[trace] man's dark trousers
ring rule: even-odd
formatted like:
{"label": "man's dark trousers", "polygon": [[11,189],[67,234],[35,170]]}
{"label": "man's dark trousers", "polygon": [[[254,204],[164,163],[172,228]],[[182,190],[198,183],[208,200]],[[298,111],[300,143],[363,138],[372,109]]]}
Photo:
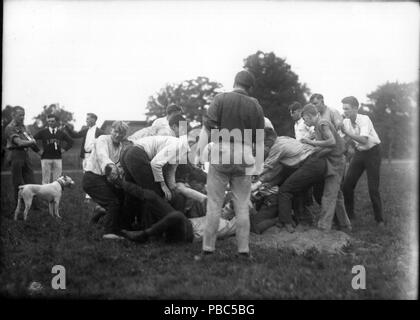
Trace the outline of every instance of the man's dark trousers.
{"label": "man's dark trousers", "polygon": [[17,201],[18,193],[18,186],[26,184],[35,184],[34,172],[29,158],[28,152],[22,149],[23,150],[11,150],[11,170],[12,180],[14,195],[14,200]]}
{"label": "man's dark trousers", "polygon": [[92,198],[94,202],[105,208],[108,214],[105,225],[105,233],[118,233],[121,228],[127,228],[129,223],[126,218],[122,209],[122,207],[124,196],[122,189],[118,189],[108,182],[105,176],[98,175],[88,171],[84,173],[82,183],[83,190]]}
{"label": "man's dark trousers", "polygon": [[279,187],[278,200],[279,221],[286,224],[292,224],[292,218],[291,213],[292,209],[292,196],[308,189],[311,186],[323,180],[326,172],[326,162],[325,158],[319,158],[315,155],[310,155],[303,163],[299,169],[289,176],[283,184]]}
{"label": "man's dark trousers", "polygon": [[369,193],[373,208],[375,219],[378,223],[383,221],[383,216],[381,199],[379,191],[380,170],[381,160],[381,148],[379,144],[366,151],[356,151],[350,163],[343,187],[343,192],[346,210],[349,218],[353,219],[355,218],[354,209],[354,190],[360,177],[366,169],[368,186]]}

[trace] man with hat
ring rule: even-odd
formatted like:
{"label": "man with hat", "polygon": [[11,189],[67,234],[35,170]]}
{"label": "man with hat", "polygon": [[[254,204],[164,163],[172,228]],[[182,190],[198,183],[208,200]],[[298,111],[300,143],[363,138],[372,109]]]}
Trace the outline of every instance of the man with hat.
{"label": "man with hat", "polygon": [[197,163],[203,163],[207,160],[204,156],[207,144],[211,141],[209,145],[210,164],[207,179],[207,194],[208,198],[205,231],[204,229],[202,253],[196,258],[200,259],[215,252],[215,246],[220,218],[226,189],[229,183],[232,192],[237,225],[236,234],[239,256],[250,257],[249,246],[249,234],[250,230],[249,209],[248,205],[250,201],[251,187],[251,175],[257,175],[261,172],[264,159],[264,114],[262,108],[256,99],[249,96],[250,90],[255,84],[255,79],[251,72],[244,70],[236,74],[233,91],[216,95],[207,111],[207,115],[204,119],[203,126],[197,146]]}

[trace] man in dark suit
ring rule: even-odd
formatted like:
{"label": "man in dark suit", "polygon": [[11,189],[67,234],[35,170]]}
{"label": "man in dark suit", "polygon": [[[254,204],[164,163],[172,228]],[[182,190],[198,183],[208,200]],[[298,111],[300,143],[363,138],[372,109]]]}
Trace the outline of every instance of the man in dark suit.
{"label": "man in dark suit", "polygon": [[[89,159],[95,139],[102,135],[106,133],[103,130],[96,126],[97,115],[93,113],[87,113],[86,122],[87,126],[83,126],[81,130],[78,132],[73,131],[69,126],[66,126],[68,135],[73,138],[83,138],[81,146],[80,156],[82,160],[82,165],[83,171],[85,171],[88,159]],[[86,199],[90,198],[87,194]]]}

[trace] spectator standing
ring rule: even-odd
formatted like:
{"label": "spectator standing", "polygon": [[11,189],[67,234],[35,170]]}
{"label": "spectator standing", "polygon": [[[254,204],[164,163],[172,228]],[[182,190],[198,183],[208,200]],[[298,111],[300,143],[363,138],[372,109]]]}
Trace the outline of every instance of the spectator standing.
{"label": "spectator standing", "polygon": [[43,151],[41,157],[42,179],[42,184],[47,184],[56,180],[62,173],[62,154],[73,146],[73,141],[65,132],[58,128],[58,124],[59,120],[58,116],[52,114],[47,116],[48,127],[41,130],[34,135],[34,140],[42,140]]}
{"label": "spectator standing", "polygon": [[[239,256],[250,257],[249,246],[249,235],[250,229],[249,208],[251,189],[251,175],[256,175],[261,172],[263,163],[264,137],[264,112],[256,99],[249,96],[250,90],[255,84],[255,77],[248,71],[244,70],[237,73],[234,82],[234,87],[232,92],[218,94],[211,103],[201,132],[197,148],[199,162],[204,162],[203,151],[208,142],[211,133],[211,143],[210,152],[211,156],[209,170],[207,177],[207,192],[208,196],[206,222],[203,238],[202,252],[198,259],[215,252],[217,233],[226,189],[229,183],[232,192],[237,225],[236,234]],[[220,140],[221,134],[220,130],[227,131],[230,136]],[[237,141],[239,134],[233,138],[234,132],[241,132],[241,141]],[[250,140],[245,133],[250,130],[252,138]],[[223,155],[231,155],[227,163],[223,161],[227,157]],[[236,159],[241,159],[241,163],[237,163]],[[220,133],[214,136],[213,132]],[[261,155],[255,154],[261,151]],[[251,167],[253,171],[247,169]]]}
{"label": "spectator standing", "polygon": [[40,151],[33,136],[28,132],[24,124],[25,111],[23,107],[19,106],[15,106],[12,110],[12,121],[5,127],[6,147],[10,152],[10,157],[12,181],[15,201],[17,200],[18,190],[18,186],[25,184],[34,184],[35,182],[33,168],[29,158],[28,152],[30,148],[37,153]]}

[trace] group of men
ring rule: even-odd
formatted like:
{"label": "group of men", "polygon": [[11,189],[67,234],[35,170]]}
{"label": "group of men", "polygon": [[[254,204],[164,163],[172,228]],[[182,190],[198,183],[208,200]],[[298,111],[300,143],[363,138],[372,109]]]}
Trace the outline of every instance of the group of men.
{"label": "group of men", "polygon": [[[110,134],[103,134],[95,125],[97,117],[88,113],[88,127],[77,134],[71,130],[55,132],[55,121],[48,122],[49,128],[32,137],[25,130],[23,124],[24,109],[19,107],[14,112],[14,119],[7,129],[8,147],[12,152],[12,172],[21,172],[22,177],[27,174],[27,147],[38,152],[35,140],[40,138],[44,143],[43,161],[61,169],[60,152],[71,147],[71,137],[84,137],[81,154],[84,158],[82,188],[98,205],[92,222],[104,220],[104,239],[127,238],[141,243],[152,237],[163,237],[168,241],[191,241],[202,238],[202,250],[197,259],[205,259],[216,252],[216,238],[236,234],[239,257],[250,257],[249,232],[261,233],[271,226],[280,224],[293,233],[297,224],[315,225],[315,217],[311,209],[314,198],[322,208],[315,227],[327,231],[332,229],[334,221],[341,230],[350,231],[354,212],[354,189],[362,173],[366,170],[370,195],[377,224],[384,225],[379,191],[380,141],[369,118],[358,113],[359,103],[355,97],[347,97],[342,100],[345,119],[336,111],[326,106],[322,94],[313,94],[308,105],[302,106],[298,101],[289,106],[291,118],[295,121],[294,130],[295,137],[278,136],[271,122],[266,118],[259,103],[250,93],[255,84],[255,77],[244,69],[235,76],[233,91],[216,95],[206,113],[201,130],[190,129],[180,106],[168,105],[166,117],[157,119],[152,125],[126,137],[128,125],[121,121],[114,121]],[[201,169],[203,164],[208,164],[207,174]],[[14,188],[23,182],[14,180]],[[67,141],[66,148],[62,147],[61,141]]]}
{"label": "group of men", "polygon": [[[42,184],[47,184],[56,180],[62,173],[62,160],[63,154],[73,147],[73,138],[83,138],[81,148],[80,156],[82,160],[83,169],[85,169],[86,165],[96,138],[104,133],[101,129],[96,126],[97,116],[92,113],[88,113],[86,120],[87,126],[85,126],[77,133],[69,126],[60,127],[58,115],[52,114],[47,115],[47,126],[33,135],[27,130],[24,124],[25,112],[24,108],[20,106],[15,106],[12,111],[12,120],[5,129],[6,145],[8,152],[7,159],[11,167],[12,181],[15,201],[17,199],[18,187],[19,185],[35,183],[33,168],[28,151],[31,149],[40,156],[41,161],[42,179]],[[42,149],[39,148],[37,141],[41,143]]]}

